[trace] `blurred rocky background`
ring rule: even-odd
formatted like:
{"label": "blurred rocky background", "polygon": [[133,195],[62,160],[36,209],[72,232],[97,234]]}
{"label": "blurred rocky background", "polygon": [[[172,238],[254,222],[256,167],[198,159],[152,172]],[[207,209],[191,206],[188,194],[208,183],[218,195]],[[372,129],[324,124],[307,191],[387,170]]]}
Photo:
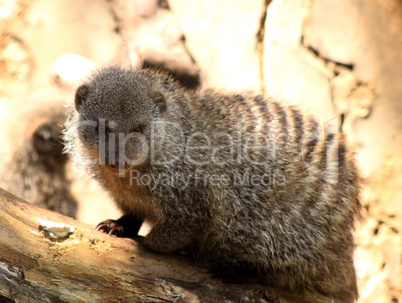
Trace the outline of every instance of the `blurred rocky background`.
{"label": "blurred rocky background", "polygon": [[[362,198],[365,209],[364,219],[356,230],[357,246],[355,257],[361,302],[402,302],[402,241],[401,237],[402,203],[402,0],[208,0],[200,1],[170,0],[34,0],[0,0],[0,134],[1,142],[0,155],[4,167],[16,159],[14,154],[23,155],[19,161],[41,165],[41,152],[47,152],[47,140],[54,140],[43,131],[43,121],[32,119],[49,99],[72,98],[74,89],[85,74],[96,66],[110,63],[129,64],[140,67],[155,67],[168,71],[190,89],[213,87],[228,90],[252,90],[295,103],[316,115],[323,124],[335,124],[338,129],[346,133],[355,146],[357,159],[365,181]],[[75,215],[79,220],[94,224],[106,218],[120,216],[108,197],[92,180],[79,178],[77,173],[67,161],[62,169],[62,178],[72,195],[71,201],[79,203]],[[15,194],[23,197],[28,185],[22,182],[21,186],[13,189]],[[29,186],[38,190],[50,185],[34,178],[36,183]],[[0,182],[4,182],[6,173],[3,168]],[[18,140],[23,140],[23,144],[12,144]],[[19,115],[18,105],[25,114]],[[51,96],[43,97],[47,90]]]}

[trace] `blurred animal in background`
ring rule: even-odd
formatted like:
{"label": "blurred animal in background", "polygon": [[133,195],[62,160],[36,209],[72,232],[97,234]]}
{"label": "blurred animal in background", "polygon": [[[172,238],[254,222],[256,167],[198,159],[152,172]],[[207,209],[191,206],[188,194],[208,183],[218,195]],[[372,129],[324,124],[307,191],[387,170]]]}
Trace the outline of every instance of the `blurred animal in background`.
{"label": "blurred animal in background", "polygon": [[27,201],[72,217],[76,217],[77,209],[77,203],[70,191],[71,183],[68,177],[67,170],[69,159],[63,152],[64,146],[61,137],[63,126],[66,119],[64,104],[69,96],[69,92],[51,87],[35,91],[24,97],[17,100],[4,101],[3,110],[0,114],[0,157],[2,161],[0,168],[0,187]]}

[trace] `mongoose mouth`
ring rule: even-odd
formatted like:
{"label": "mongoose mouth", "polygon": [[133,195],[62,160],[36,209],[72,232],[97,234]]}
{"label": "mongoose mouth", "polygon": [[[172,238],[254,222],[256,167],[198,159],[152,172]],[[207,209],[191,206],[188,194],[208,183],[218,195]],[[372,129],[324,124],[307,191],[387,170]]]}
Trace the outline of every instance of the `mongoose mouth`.
{"label": "mongoose mouth", "polygon": [[120,163],[108,164],[106,166],[111,172],[117,175],[125,174],[125,173],[130,167],[125,159],[124,161]]}

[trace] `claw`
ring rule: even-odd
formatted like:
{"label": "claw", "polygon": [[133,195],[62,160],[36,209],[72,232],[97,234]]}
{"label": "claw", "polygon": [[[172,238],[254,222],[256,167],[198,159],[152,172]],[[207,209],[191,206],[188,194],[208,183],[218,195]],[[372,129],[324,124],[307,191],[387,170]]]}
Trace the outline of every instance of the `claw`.
{"label": "claw", "polygon": [[104,225],[106,224],[100,223],[95,227],[95,230],[100,231],[105,231],[107,228],[108,227]]}
{"label": "claw", "polygon": [[115,220],[105,220],[97,225],[95,228],[98,231],[100,231],[108,234],[111,235],[119,237],[123,236],[124,232],[124,227],[119,223]]}
{"label": "claw", "polygon": [[112,235],[117,236],[118,232],[118,228],[116,227],[112,227],[114,228],[111,228],[108,234],[112,236]]}

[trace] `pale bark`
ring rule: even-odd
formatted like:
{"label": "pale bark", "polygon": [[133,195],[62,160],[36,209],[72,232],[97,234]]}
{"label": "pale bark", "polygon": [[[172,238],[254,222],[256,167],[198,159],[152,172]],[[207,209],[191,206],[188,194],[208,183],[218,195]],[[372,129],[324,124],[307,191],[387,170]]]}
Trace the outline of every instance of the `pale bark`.
{"label": "pale bark", "polygon": [[[186,257],[178,255],[162,255],[153,253],[144,248],[135,240],[112,237],[97,231],[92,227],[57,213],[27,203],[0,189],[0,301],[14,300],[18,302],[279,302],[274,291],[260,285],[226,284],[208,274],[206,270],[195,265]],[[53,239],[41,228],[37,218],[65,224],[75,227],[75,231],[65,239]]]}

